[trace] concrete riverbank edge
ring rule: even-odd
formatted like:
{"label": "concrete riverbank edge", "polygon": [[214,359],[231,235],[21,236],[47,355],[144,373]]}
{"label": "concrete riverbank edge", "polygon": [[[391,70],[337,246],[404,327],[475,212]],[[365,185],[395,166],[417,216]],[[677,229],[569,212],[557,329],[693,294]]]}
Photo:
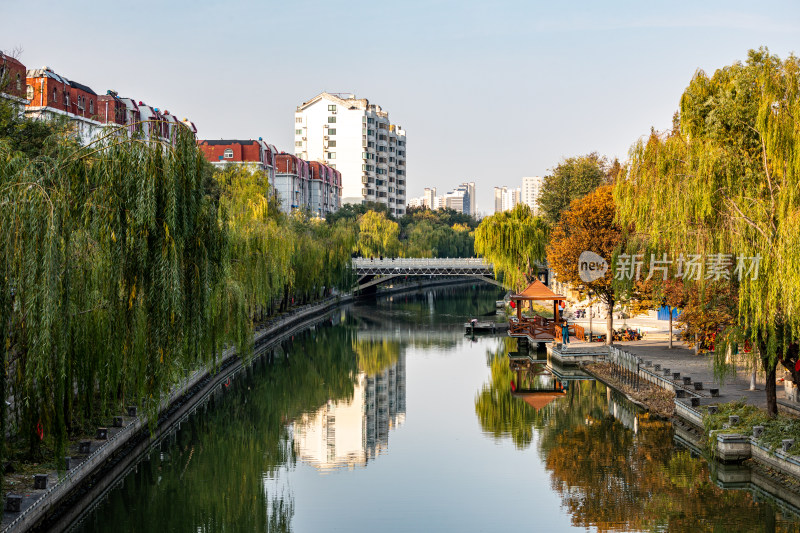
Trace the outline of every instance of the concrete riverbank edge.
{"label": "concrete riverbank edge", "polygon": [[[115,481],[138,463],[138,459],[145,450],[169,433],[226,382],[257,359],[272,346],[324,319],[329,311],[355,301],[357,297],[354,293],[345,293],[294,310],[255,332],[253,337],[254,357],[246,361],[241,360],[233,348],[226,348],[216,366],[199,369],[190,374],[163,400],[155,429],[151,436],[148,419],[145,415],[123,417],[123,425],[119,428],[110,428],[107,440],[94,440],[91,452],[78,464],[59,477],[55,471],[47,474],[52,485],[24,498],[20,513],[4,512],[0,533],[15,533],[33,530],[63,531],[99,498],[112,487]],[[474,279],[453,279],[424,280],[391,287],[378,292],[377,297],[399,295],[425,289],[451,285],[472,284]]]}
{"label": "concrete riverbank edge", "polygon": [[[697,453],[705,455],[709,453],[718,463],[714,469],[715,481],[721,488],[744,488],[748,482],[764,496],[800,516],[800,456],[792,455],[780,448],[772,449],[759,441],[756,436],[737,433],[710,432],[707,437],[711,442],[710,450],[706,443],[705,430],[703,421],[704,413],[700,408],[700,398],[704,400],[704,406],[711,405],[720,399],[719,395],[711,396],[710,391],[694,390],[668,368],[669,376],[656,370],[652,360],[643,365],[638,372],[639,380],[655,385],[662,389],[677,393],[674,399],[676,439]],[[635,399],[625,390],[626,386],[599,374],[583,363],[583,371],[623,395],[639,407],[651,411],[650,406]],[[796,410],[795,406],[780,402],[786,407]]]}

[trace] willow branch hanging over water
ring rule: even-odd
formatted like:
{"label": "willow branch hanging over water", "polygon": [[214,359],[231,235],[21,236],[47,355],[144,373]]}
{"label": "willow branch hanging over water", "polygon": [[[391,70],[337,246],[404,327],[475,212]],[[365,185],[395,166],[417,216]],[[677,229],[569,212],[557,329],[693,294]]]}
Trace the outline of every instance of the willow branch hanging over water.
{"label": "willow branch hanging over water", "polygon": [[538,264],[545,261],[545,248],[549,235],[547,224],[540,218],[532,215],[530,208],[524,204],[519,204],[512,210],[499,213],[485,218],[475,231],[475,251],[494,265],[496,275],[502,275],[507,286],[516,290],[520,290],[537,275]]}
{"label": "willow branch hanging over water", "polygon": [[67,141],[59,142],[51,152],[32,159],[12,151],[7,143],[0,143],[0,252],[3,274],[0,278],[0,312],[3,342],[0,346],[10,380],[3,397],[13,396],[15,416],[21,434],[27,434],[34,456],[44,437],[53,438],[57,457],[62,457],[68,431],[126,402],[139,403],[152,413],[175,380],[200,363],[211,363],[223,342],[233,341],[244,351],[250,335],[241,289],[227,279],[226,238],[217,221],[216,207],[203,188],[209,172],[189,132],[179,132],[175,147],[152,146],[112,137],[85,148]]}

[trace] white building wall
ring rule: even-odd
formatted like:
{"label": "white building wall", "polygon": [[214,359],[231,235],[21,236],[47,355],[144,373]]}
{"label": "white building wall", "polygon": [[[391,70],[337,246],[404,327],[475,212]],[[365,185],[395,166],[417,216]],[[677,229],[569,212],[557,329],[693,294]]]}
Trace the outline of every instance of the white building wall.
{"label": "white building wall", "polygon": [[[378,201],[388,206],[390,213],[399,215],[405,212],[406,191],[405,158],[405,131],[389,122],[388,114],[380,110],[380,106],[370,105],[366,99],[357,99],[352,95],[343,95],[345,99],[324,92],[307,104],[300,105],[295,114],[295,155],[310,161],[320,161],[342,172],[342,203],[360,203],[364,201]],[[379,156],[387,160],[380,165],[382,173],[377,173]],[[387,129],[379,129],[378,123],[384,123]],[[387,140],[379,140],[379,135],[385,135]],[[378,150],[380,145],[386,150]]]}
{"label": "white building wall", "polygon": [[[342,173],[343,188],[342,197],[343,203],[361,202],[362,198],[362,117],[366,115],[364,109],[351,110],[333,100],[322,98],[295,114],[295,154],[306,160],[324,162]],[[331,105],[337,106],[334,112],[327,108]],[[330,145],[330,141],[335,141],[335,147]],[[336,122],[329,122],[329,118],[334,118]],[[298,118],[302,119],[300,123],[296,122]],[[331,130],[335,130],[335,134],[331,134]],[[303,130],[300,135],[297,130]]]}
{"label": "white building wall", "polygon": [[538,200],[543,182],[543,177],[539,176],[532,177],[522,177],[521,197],[521,201],[529,206],[535,216],[539,216],[539,207]]}

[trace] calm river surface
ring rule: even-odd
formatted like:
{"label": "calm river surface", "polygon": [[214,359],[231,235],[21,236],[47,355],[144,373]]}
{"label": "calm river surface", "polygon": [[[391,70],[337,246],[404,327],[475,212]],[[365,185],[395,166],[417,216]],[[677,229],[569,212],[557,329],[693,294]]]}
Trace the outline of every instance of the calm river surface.
{"label": "calm river surface", "polygon": [[[442,289],[355,306],[334,313],[328,322],[298,336],[273,353],[273,361],[257,365],[185,422],[176,434],[159,445],[74,530],[90,532],[437,531],[794,531],[796,517],[786,516],[769,504],[757,503],[747,490],[721,490],[710,479],[707,463],[674,444],[671,425],[641,416],[602,384],[589,380],[558,381],[547,375],[515,381],[519,375],[510,368],[507,354],[517,348],[509,338],[492,337],[465,338],[461,325],[468,318],[493,312],[499,292],[481,285]],[[522,389],[551,388],[553,394],[518,394]]]}

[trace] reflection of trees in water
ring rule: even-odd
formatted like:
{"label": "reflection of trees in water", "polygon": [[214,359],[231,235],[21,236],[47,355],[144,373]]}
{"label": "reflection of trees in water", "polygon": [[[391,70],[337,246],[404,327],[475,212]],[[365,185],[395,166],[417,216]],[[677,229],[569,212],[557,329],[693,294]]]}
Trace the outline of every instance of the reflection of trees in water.
{"label": "reflection of trees in water", "polygon": [[487,351],[487,363],[490,369],[490,381],[482,386],[475,399],[475,410],[483,431],[492,435],[496,440],[510,437],[518,448],[526,448],[532,441],[534,427],[541,427],[547,414],[549,406],[538,411],[523,401],[512,396],[511,383],[515,377],[509,366],[509,361],[507,355],[507,348],[513,344],[514,339],[504,338],[494,352]]}
{"label": "reflection of trees in water", "polygon": [[391,310],[396,319],[418,323],[429,323],[433,322],[439,324],[451,322],[459,325],[467,318],[495,314],[495,301],[503,297],[504,289],[485,283],[475,283],[447,287],[443,287],[411,293],[392,296],[390,302],[387,297],[379,300],[378,311]]}
{"label": "reflection of trees in water", "polygon": [[566,396],[537,411],[522,400],[512,396],[510,384],[514,377],[502,347],[489,355],[490,380],[476,396],[476,413],[484,430],[498,438],[510,438],[519,449],[531,445],[534,428],[538,431],[538,449],[551,475],[552,488],[560,495],[576,526],[608,531],[654,530],[663,531],[795,531],[795,525],[777,521],[771,506],[754,502],[750,494],[744,491],[726,491],[711,483],[707,462],[673,446],[672,425],[639,415],[637,434],[609,415],[608,391],[604,385],[591,381],[572,382]]}
{"label": "reflection of trees in water", "polygon": [[401,347],[399,342],[388,340],[353,340],[353,349],[356,353],[359,370],[368,375],[373,375],[382,371],[398,361]]}
{"label": "reflection of trees in water", "polygon": [[380,298],[377,305],[354,305],[349,310],[348,319],[359,331],[359,341],[366,337],[377,338],[391,338],[401,343],[419,348],[428,348],[433,347],[451,349],[464,342],[464,322],[471,318],[495,315],[494,301],[502,297],[503,291],[493,286],[483,283],[477,283],[428,290]]}
{"label": "reflection of trees in water", "polygon": [[78,529],[86,531],[107,531],[111,523],[115,533],[150,531],[290,531],[294,509],[293,494],[280,475],[282,468],[293,468],[296,462],[289,423],[304,412],[315,410],[331,399],[346,399],[352,396],[357,367],[352,347],[353,339],[352,331],[344,328],[318,328],[315,332],[298,336],[288,359],[278,358],[273,364],[261,365],[233,383],[219,402],[212,400],[187,421],[172,441],[164,443],[139,465],[137,471],[125,479],[123,488],[109,492],[108,500]]}

